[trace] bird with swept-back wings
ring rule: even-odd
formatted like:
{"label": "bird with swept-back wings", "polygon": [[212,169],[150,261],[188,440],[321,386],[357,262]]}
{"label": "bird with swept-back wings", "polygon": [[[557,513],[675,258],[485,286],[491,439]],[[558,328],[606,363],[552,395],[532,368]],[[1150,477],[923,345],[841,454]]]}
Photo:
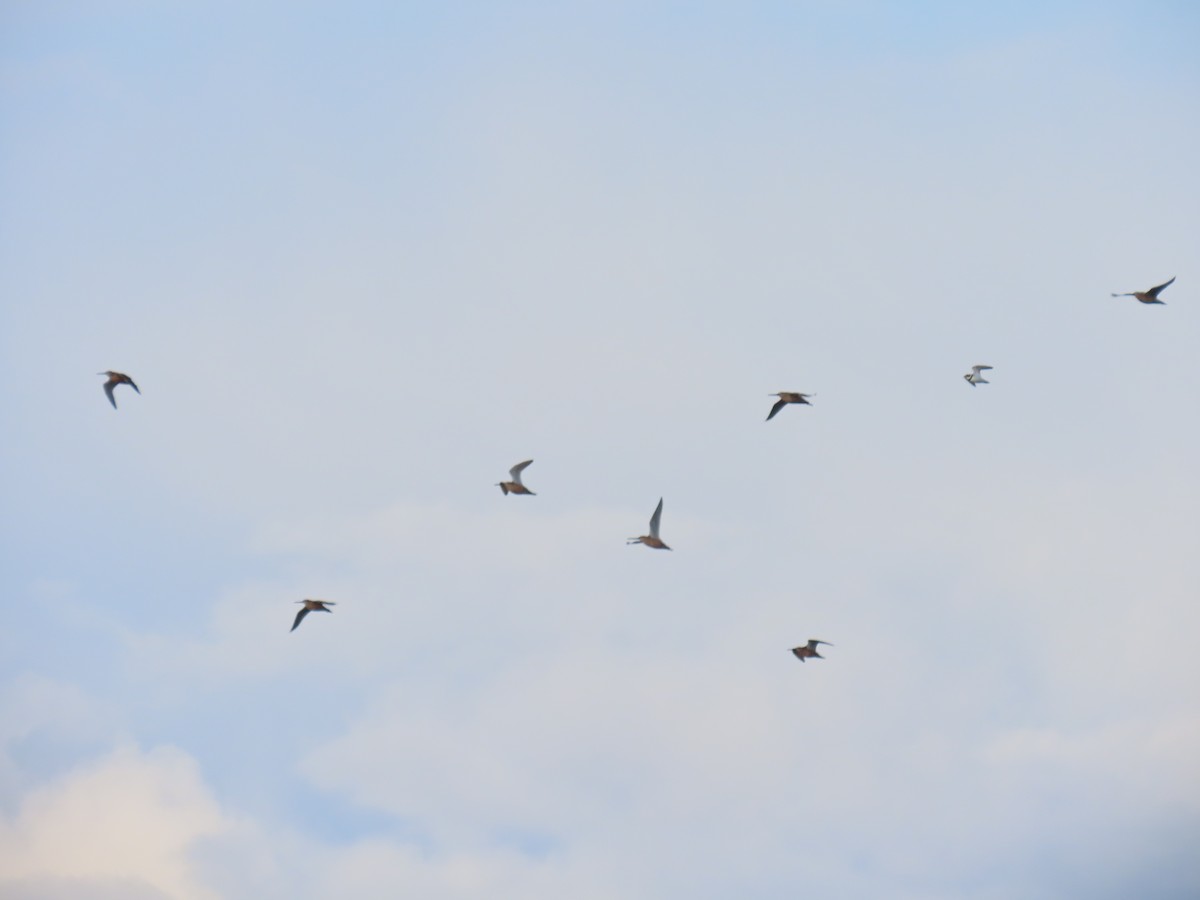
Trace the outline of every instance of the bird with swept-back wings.
{"label": "bird with swept-back wings", "polygon": [[782,408],[788,404],[799,404],[810,405],[808,398],[816,395],[797,392],[781,392],[769,395],[779,398],[777,402],[773,405],[767,417],[766,421],[770,421]]}
{"label": "bird with swept-back wings", "polygon": [[1175,276],[1168,281],[1144,291],[1118,294],[1113,292],[1112,297],[1120,297],[1131,296],[1135,298],[1143,304],[1154,304],[1165,305],[1164,301],[1158,299],[1158,295],[1175,281]]}
{"label": "bird with swept-back wings", "polygon": [[649,527],[649,534],[626,540],[629,545],[640,543],[652,548],[672,550],[659,538],[659,530],[663,506],[663,499],[661,498],[650,520]]}
{"label": "bird with swept-back wings", "polygon": [[107,375],[107,380],[103,386],[105,392],[113,408],[116,409],[117,405],[114,395],[114,390],[117,385],[122,384],[129,384],[136,392],[140,394],[140,390],[131,378],[127,375],[113,371],[106,371],[97,374]]}
{"label": "bird with swept-back wings", "polygon": [[291,631],[295,631],[309,612],[316,611],[322,611],[332,613],[328,606],[337,605],[332,601],[309,599],[305,599],[300,601],[294,601],[303,604],[302,609],[296,615]]}
{"label": "bird with swept-back wings", "polygon": [[791,652],[803,663],[807,658],[812,657],[825,659],[817,650],[817,645],[822,644],[834,646],[829,642],[814,639],[810,639],[807,644],[808,645],[792,648]]}
{"label": "bird with swept-back wings", "polygon": [[973,387],[979,384],[986,384],[990,383],[982,377],[981,372],[994,368],[989,365],[974,365],[971,372],[963,375],[964,379]]}
{"label": "bird with swept-back wings", "polygon": [[510,493],[536,496],[536,494],[523,485],[521,478],[521,472],[534,461],[531,459],[519,463],[513,466],[510,470],[511,481],[502,481],[496,485],[502,487],[502,492],[506,495]]}

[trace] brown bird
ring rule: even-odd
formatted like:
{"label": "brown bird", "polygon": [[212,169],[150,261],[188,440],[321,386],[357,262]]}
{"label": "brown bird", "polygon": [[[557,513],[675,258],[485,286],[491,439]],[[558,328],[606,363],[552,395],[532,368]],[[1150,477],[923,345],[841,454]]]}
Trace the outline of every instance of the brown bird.
{"label": "brown bird", "polygon": [[329,601],[309,599],[305,599],[300,601],[294,601],[303,604],[303,608],[298,612],[293,625],[290,631],[294,631],[301,623],[307,614],[312,611],[322,611],[332,613],[328,606],[336,605],[334,601]]}
{"label": "brown bird", "polygon": [[783,392],[769,395],[780,398],[772,407],[766,420],[768,421],[774,417],[785,405],[793,403],[800,404],[811,405],[807,398],[816,395],[796,392]]}
{"label": "brown bird", "polygon": [[106,394],[113,407],[118,408],[114,397],[114,390],[117,385],[122,384],[127,384],[140,394],[140,391],[132,379],[127,375],[113,371],[107,371],[96,374],[106,375],[109,378],[103,386]]}
{"label": "brown bird", "polygon": [[1175,281],[1175,277],[1172,277],[1169,281],[1144,291],[1120,294],[1114,293],[1111,295],[1114,297],[1132,296],[1144,304],[1156,304],[1165,305],[1164,301],[1158,299],[1158,295]]}
{"label": "brown bird", "polygon": [[791,652],[803,663],[807,658],[812,657],[825,659],[817,650],[817,644],[833,645],[828,642],[814,639],[810,639],[806,645],[800,647],[792,648]]}
{"label": "brown bird", "polygon": [[672,550],[659,537],[659,529],[663,505],[663,501],[661,497],[659,502],[650,520],[649,528],[650,534],[626,540],[628,545],[640,543],[652,548]]}
{"label": "brown bird", "polygon": [[502,492],[506,495],[510,493],[535,496],[537,495],[522,484],[521,477],[521,472],[533,462],[532,458],[517,464],[510,469],[510,473],[511,481],[496,483],[502,488]]}

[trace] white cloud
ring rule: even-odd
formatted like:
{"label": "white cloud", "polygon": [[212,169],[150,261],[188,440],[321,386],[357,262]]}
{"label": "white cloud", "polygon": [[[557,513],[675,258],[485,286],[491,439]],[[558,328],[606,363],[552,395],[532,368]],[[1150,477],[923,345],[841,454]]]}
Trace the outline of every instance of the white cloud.
{"label": "white cloud", "polygon": [[202,780],[192,759],[177,749],[158,748],[145,753],[127,745],[98,760],[77,768],[52,783],[32,790],[23,797],[16,815],[0,823],[0,889],[33,896],[55,897],[115,895],[123,891],[127,897],[169,897],[175,900],[215,900],[218,896],[196,882],[188,851],[198,839],[223,833],[229,826]]}
{"label": "white cloud", "polygon": [[0,685],[0,800],[9,804],[35,773],[28,772],[14,757],[25,742],[32,740],[50,741],[60,746],[66,744],[81,746],[97,740],[110,740],[117,731],[115,711],[107,704],[96,700],[78,686],[29,672],[25,672]]}

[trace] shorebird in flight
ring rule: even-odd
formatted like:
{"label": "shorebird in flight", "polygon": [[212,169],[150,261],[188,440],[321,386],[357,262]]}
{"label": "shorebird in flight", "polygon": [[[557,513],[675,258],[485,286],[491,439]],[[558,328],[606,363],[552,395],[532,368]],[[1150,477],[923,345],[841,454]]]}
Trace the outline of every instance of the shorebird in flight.
{"label": "shorebird in flight", "polygon": [[1158,295],[1175,281],[1175,277],[1172,277],[1169,281],[1144,291],[1120,294],[1116,293],[1111,294],[1114,297],[1120,297],[1131,296],[1135,298],[1143,304],[1156,304],[1165,305],[1164,301],[1158,299]]}
{"label": "shorebird in flight", "polygon": [[122,384],[128,384],[140,395],[140,391],[132,379],[127,375],[113,371],[107,371],[96,374],[107,375],[108,379],[103,386],[106,394],[114,409],[118,407],[114,397],[114,390],[117,385]]}
{"label": "shorebird in flight", "polygon": [[803,663],[807,658],[812,657],[825,659],[817,650],[817,644],[824,644],[832,646],[829,642],[813,639],[809,639],[807,645],[798,647],[792,648],[791,652]]}
{"label": "shorebird in flight", "polygon": [[990,383],[982,377],[981,372],[986,370],[990,370],[994,367],[987,365],[973,365],[971,373],[963,375],[964,379],[973,387],[978,384],[986,384]]}
{"label": "shorebird in flight", "polygon": [[777,402],[773,405],[766,420],[767,422],[774,417],[785,405],[793,403],[800,404],[811,405],[807,398],[816,395],[796,392],[782,392],[769,395],[779,398]]}
{"label": "shorebird in flight", "polygon": [[626,540],[629,545],[640,543],[652,548],[672,550],[659,538],[659,529],[663,506],[663,501],[661,497],[659,502],[650,520],[649,527],[649,534]]}
{"label": "shorebird in flight", "polygon": [[501,482],[496,485],[502,487],[502,492],[506,495],[510,493],[519,494],[525,494],[533,496],[537,495],[522,484],[521,477],[521,472],[534,461],[531,459],[519,463],[513,466],[510,470],[511,481]]}
{"label": "shorebird in flight", "polygon": [[290,630],[293,631],[297,628],[308,613],[312,611],[322,611],[332,613],[328,606],[336,605],[334,601],[329,601],[309,599],[305,599],[300,601],[294,601],[303,604],[303,608],[297,613],[293,626]]}

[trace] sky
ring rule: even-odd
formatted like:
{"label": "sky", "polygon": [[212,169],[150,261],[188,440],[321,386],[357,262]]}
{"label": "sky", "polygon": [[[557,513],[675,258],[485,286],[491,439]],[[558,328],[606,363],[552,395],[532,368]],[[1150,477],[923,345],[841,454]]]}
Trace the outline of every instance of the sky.
{"label": "sky", "polygon": [[[1189,2],[588,2],[6,2],[0,3],[0,335],[8,377],[0,413],[0,892],[6,900],[240,900],[244,898],[758,898],[798,895],[911,900],[1182,900],[1200,895],[1199,436],[1191,363],[1200,338],[1200,181],[1200,12]],[[667,553],[633,545],[661,496]],[[528,458],[530,497],[501,494],[509,466]],[[1113,297],[1176,278],[1159,307]],[[816,395],[764,423],[778,390]],[[101,388],[108,368],[133,376],[111,408]],[[288,631],[303,597],[337,602]],[[833,644],[803,665],[787,651],[813,637]],[[961,378],[976,363],[994,367],[974,389]]]}

